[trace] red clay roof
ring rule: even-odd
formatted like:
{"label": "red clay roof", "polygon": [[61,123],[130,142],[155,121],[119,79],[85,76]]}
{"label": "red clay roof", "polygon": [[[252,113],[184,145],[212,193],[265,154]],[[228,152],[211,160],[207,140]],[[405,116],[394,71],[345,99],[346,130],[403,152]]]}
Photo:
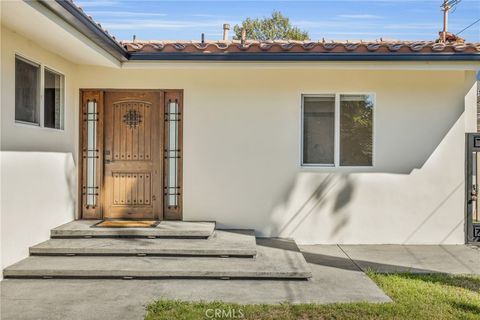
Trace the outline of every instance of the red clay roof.
{"label": "red clay roof", "polygon": [[[386,41],[382,40],[378,41],[271,41],[255,41],[251,40],[241,41],[208,41],[204,42],[192,41],[119,41],[98,23],[71,0],[62,3],[69,5],[87,19],[85,23],[93,25],[111,40],[125,49],[125,58],[129,60],[133,57],[141,60],[143,52],[152,59],[159,59],[172,54],[185,57],[182,53],[194,53],[198,57],[211,57],[223,53],[247,53],[252,53],[256,56],[264,56],[260,53],[285,53],[289,54],[304,53],[311,53],[319,57],[323,57],[322,53],[328,53],[330,57],[336,53],[342,53],[352,57],[367,56],[371,53],[373,57],[393,54],[406,55],[410,57],[434,56],[438,54],[437,58],[449,60],[445,56],[468,56],[467,60],[480,60],[480,43],[470,43],[456,42],[438,43],[434,41]],[[163,57],[162,53],[168,54]]]}
{"label": "red clay roof", "polygon": [[233,53],[237,52],[248,53],[259,53],[263,52],[278,53],[286,52],[293,53],[418,53],[480,53],[480,43],[438,43],[431,41],[402,41],[348,42],[334,41],[330,42],[322,41],[315,42],[309,41],[246,41],[242,45],[241,41],[210,41],[206,42],[184,41],[135,41],[120,41],[129,53],[158,53],[162,52],[167,53],[177,52],[194,53]]}
{"label": "red clay roof", "polygon": [[237,53],[262,53],[264,52],[273,53],[381,53],[385,54],[392,53],[400,53],[398,54],[410,53],[419,54],[423,53],[432,54],[439,53],[480,54],[480,43],[472,43],[454,42],[440,43],[433,41],[326,41],[278,41],[262,41],[246,40],[243,44],[241,40],[227,41],[208,41],[204,42],[192,41],[163,41],[159,40],[145,41],[119,41],[98,23],[94,21],[92,17],[85,13],[82,8],[76,5],[72,0],[68,0],[72,5],[110,38],[124,47],[128,53]]}

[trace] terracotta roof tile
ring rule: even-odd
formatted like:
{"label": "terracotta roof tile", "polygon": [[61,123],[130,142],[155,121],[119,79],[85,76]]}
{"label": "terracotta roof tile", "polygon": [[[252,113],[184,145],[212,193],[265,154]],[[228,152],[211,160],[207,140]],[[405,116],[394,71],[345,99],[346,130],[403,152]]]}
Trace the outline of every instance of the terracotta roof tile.
{"label": "terracotta roof tile", "polygon": [[283,41],[279,40],[273,41],[258,41],[248,40],[244,42],[239,40],[227,41],[208,41],[204,42],[194,41],[172,41],[160,40],[142,41],[138,40],[130,41],[119,41],[105,29],[72,0],[67,0],[79,11],[110,38],[125,48],[128,53],[234,53],[238,52],[247,53],[260,53],[264,52],[273,53],[280,53],[284,52],[289,53],[426,53],[430,54],[435,53],[480,53],[480,43],[472,43],[454,42],[440,43],[433,41],[405,41],[380,39],[380,41],[338,41],[334,40],[328,42],[323,39],[320,41]]}
{"label": "terracotta roof tile", "polygon": [[123,47],[129,53],[202,53],[206,54],[213,53],[306,53],[378,53],[386,54],[391,53],[424,53],[428,54],[443,53],[463,53],[480,54],[480,43],[472,43],[454,42],[440,43],[433,41],[406,41],[381,39],[376,41],[326,41],[323,39],[320,41],[284,41],[280,40],[272,41],[259,41],[247,40],[243,42],[239,40],[227,41],[208,41],[204,42],[194,41],[172,41],[160,40],[142,41],[138,40],[130,41],[119,41],[105,29],[72,0],[67,0],[80,12],[110,38]]}
{"label": "terracotta roof tile", "polygon": [[432,41],[380,41],[368,42],[358,41],[354,42],[344,41],[334,41],[330,42],[320,41],[316,42],[310,41],[246,41],[243,43],[240,41],[209,41],[204,43],[196,41],[138,41],[120,41],[129,53],[152,53],[156,52],[161,53],[183,52],[188,53],[221,53],[250,52],[254,53],[265,52],[314,53],[430,53],[480,53],[480,43],[439,43]]}

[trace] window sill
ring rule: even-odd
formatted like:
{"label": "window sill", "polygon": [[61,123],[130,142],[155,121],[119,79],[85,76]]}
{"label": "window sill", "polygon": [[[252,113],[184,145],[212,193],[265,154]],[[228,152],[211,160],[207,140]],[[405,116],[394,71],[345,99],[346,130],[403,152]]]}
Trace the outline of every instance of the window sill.
{"label": "window sill", "polygon": [[38,124],[34,123],[20,121],[16,120],[15,122],[15,126],[17,126],[27,128],[37,129],[51,131],[61,133],[65,132],[65,129],[59,129],[55,128],[43,127]]}
{"label": "window sill", "polygon": [[336,167],[335,164],[301,164],[301,167],[304,168],[334,168]]}
{"label": "window sill", "polygon": [[346,169],[344,170],[353,169],[357,170],[360,169],[372,169],[376,166],[373,165],[369,166],[338,166],[331,164],[333,165],[323,165],[305,164],[301,164],[300,167],[300,169],[339,169],[341,170]]}
{"label": "window sill", "polygon": [[40,128],[40,124],[38,123],[27,122],[25,121],[15,120],[15,124],[18,125],[28,127],[33,127]]}

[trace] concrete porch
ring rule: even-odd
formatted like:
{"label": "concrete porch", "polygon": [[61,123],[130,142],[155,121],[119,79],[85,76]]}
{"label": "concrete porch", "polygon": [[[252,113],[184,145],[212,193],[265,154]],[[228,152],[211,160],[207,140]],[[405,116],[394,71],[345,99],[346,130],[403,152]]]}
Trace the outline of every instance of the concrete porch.
{"label": "concrete porch", "polygon": [[445,246],[355,245],[324,245],[294,246],[292,242],[275,239],[256,239],[257,246],[275,248],[280,251],[300,250],[306,260],[313,277],[306,281],[265,280],[261,281],[249,280],[234,281],[195,279],[132,280],[126,281],[103,279],[9,279],[0,282],[2,319],[41,319],[48,315],[48,319],[105,319],[106,315],[113,319],[142,319],[145,311],[144,306],[152,300],[161,298],[191,301],[208,301],[219,300],[236,303],[278,303],[286,301],[297,303],[375,302],[379,303],[392,301],[363,273],[367,268],[381,272],[409,271],[415,273],[420,272],[470,273],[479,274],[480,251],[478,247],[462,246]]}
{"label": "concrete porch", "polygon": [[77,220],[58,227],[51,230],[51,239],[30,248],[30,256],[6,268],[3,273],[5,278],[42,278],[97,279],[165,279],[169,278],[230,279],[262,279],[307,280],[313,276],[306,262],[293,240],[282,240],[296,250],[285,250],[268,246],[259,246],[256,242],[254,230],[216,230],[214,222],[163,221],[154,228],[104,228],[94,227],[98,220]]}
{"label": "concrete porch", "polygon": [[479,274],[480,251],[478,247],[460,246],[345,245],[311,245],[299,246],[291,239],[255,238],[254,230],[218,230],[212,222],[164,222],[153,228],[91,228],[98,220],[71,222],[51,230],[51,239],[30,248],[31,256],[5,269],[4,274],[6,279],[1,282],[1,301],[2,319],[37,319],[47,317],[51,319],[104,319],[106,315],[115,319],[141,319],[144,314],[144,305],[155,299],[162,298],[192,301],[209,301],[218,300],[237,303],[280,303],[286,301],[293,303],[390,302],[390,298],[364,273],[368,269],[383,272],[393,272]]}

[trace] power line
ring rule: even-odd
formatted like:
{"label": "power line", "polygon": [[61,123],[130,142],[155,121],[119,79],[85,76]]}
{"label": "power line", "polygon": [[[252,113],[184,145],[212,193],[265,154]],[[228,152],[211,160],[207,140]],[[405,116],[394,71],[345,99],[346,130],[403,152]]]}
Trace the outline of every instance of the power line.
{"label": "power line", "polygon": [[480,22],[480,18],[478,19],[463,29],[457,33],[455,34],[458,35],[472,26],[479,22]]}

